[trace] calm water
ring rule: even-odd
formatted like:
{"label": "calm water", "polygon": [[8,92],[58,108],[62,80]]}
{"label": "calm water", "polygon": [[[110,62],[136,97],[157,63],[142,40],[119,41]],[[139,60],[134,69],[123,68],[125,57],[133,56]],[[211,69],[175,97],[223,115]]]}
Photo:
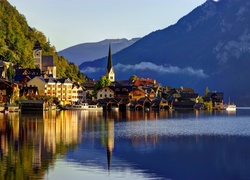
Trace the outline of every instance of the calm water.
{"label": "calm water", "polygon": [[75,111],[50,111],[42,113],[18,114],[20,113],[0,114],[0,179],[47,179],[51,180],[78,179],[100,179],[104,180],[123,179],[192,179],[250,179],[250,109],[238,109],[236,113],[231,113],[224,111],[209,112],[197,111],[171,111],[149,112],[137,112],[129,111],[124,113],[114,112],[105,113],[101,112]]}

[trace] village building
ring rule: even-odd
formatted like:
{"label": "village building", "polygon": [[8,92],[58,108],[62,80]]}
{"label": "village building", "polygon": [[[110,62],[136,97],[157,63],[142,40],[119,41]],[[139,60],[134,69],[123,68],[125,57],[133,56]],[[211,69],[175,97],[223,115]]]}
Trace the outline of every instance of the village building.
{"label": "village building", "polygon": [[145,98],[147,95],[147,93],[141,89],[135,88],[134,88],[130,91],[129,96],[130,100],[133,101],[137,101],[142,98]]}
{"label": "village building", "polygon": [[84,101],[86,98],[86,94],[82,86],[74,84],[73,83],[72,92],[72,102],[76,103],[77,102],[79,103]]}
{"label": "village building", "polygon": [[59,78],[49,78],[37,77],[32,78],[27,84],[27,86],[33,87],[37,87],[38,88],[38,92],[40,96],[44,96],[49,95],[58,99],[63,104],[70,104],[72,100],[72,83],[69,79]]}
{"label": "village building", "polygon": [[223,109],[223,107],[224,93],[222,92],[209,92],[206,96],[205,98],[204,96],[204,102],[207,102],[212,101],[212,102],[213,109]]}
{"label": "village building", "polygon": [[94,80],[92,81],[87,81],[80,85],[84,88],[86,98],[84,99],[90,99],[90,98],[92,95],[94,91],[95,87],[97,83],[98,82]]}
{"label": "village building", "polygon": [[114,98],[115,94],[115,93],[112,87],[105,87],[101,88],[99,91],[98,89],[97,96],[97,100],[103,99],[106,98]]}

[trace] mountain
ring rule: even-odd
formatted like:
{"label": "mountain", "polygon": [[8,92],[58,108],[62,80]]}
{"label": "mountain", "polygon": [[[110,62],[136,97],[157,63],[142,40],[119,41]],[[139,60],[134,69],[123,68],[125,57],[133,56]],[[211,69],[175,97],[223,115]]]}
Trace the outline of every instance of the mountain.
{"label": "mountain", "polygon": [[80,44],[70,47],[58,52],[58,54],[65,57],[71,62],[73,62],[78,65],[82,64],[82,63],[87,61],[91,61],[107,56],[107,53],[109,44],[111,44],[113,53],[115,53],[131,45],[140,39],[141,38],[134,38],[130,40],[123,38],[121,39],[107,39],[99,42],[87,43]]}
{"label": "mountain", "polygon": [[[115,70],[117,79],[128,79],[133,73],[140,77],[150,77],[155,79],[163,85],[175,87],[193,87],[195,91],[203,95],[207,86],[210,91],[223,91],[225,96],[225,102],[229,98],[239,106],[250,106],[250,94],[248,90],[250,87],[250,73],[249,69],[250,65],[250,1],[242,0],[218,0],[220,1],[207,0],[205,3],[198,7],[182,18],[175,24],[161,30],[158,30],[149,34],[130,46],[113,55],[113,63]],[[80,65],[79,69],[90,77],[98,78],[105,73],[107,58],[103,58],[90,62],[86,62]]]}

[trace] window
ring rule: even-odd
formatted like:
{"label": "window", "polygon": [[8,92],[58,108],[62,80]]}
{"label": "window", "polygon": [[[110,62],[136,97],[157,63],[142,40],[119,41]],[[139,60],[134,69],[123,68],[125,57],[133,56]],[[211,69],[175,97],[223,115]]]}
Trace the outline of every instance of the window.
{"label": "window", "polygon": [[128,89],[127,88],[123,88],[122,91],[124,92],[128,92]]}

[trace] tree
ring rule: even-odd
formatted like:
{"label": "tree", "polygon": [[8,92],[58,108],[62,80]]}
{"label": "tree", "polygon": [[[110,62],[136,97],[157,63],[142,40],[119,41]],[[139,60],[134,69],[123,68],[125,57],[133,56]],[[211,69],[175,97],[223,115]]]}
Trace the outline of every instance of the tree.
{"label": "tree", "polygon": [[138,79],[138,77],[134,74],[130,76],[129,80],[134,81]]}
{"label": "tree", "polygon": [[12,81],[14,76],[15,76],[15,72],[13,67],[11,62],[7,70],[7,77],[9,81]]}
{"label": "tree", "polygon": [[104,87],[108,86],[112,83],[111,82],[106,76],[101,76],[97,84],[98,88],[100,89]]}
{"label": "tree", "polygon": [[205,92],[204,97],[208,97],[207,96],[209,92],[209,90],[207,86]]}
{"label": "tree", "polygon": [[106,76],[101,76],[94,88],[92,95],[94,97],[96,97],[97,93],[98,90],[104,87],[109,86],[110,86],[111,82]]}

